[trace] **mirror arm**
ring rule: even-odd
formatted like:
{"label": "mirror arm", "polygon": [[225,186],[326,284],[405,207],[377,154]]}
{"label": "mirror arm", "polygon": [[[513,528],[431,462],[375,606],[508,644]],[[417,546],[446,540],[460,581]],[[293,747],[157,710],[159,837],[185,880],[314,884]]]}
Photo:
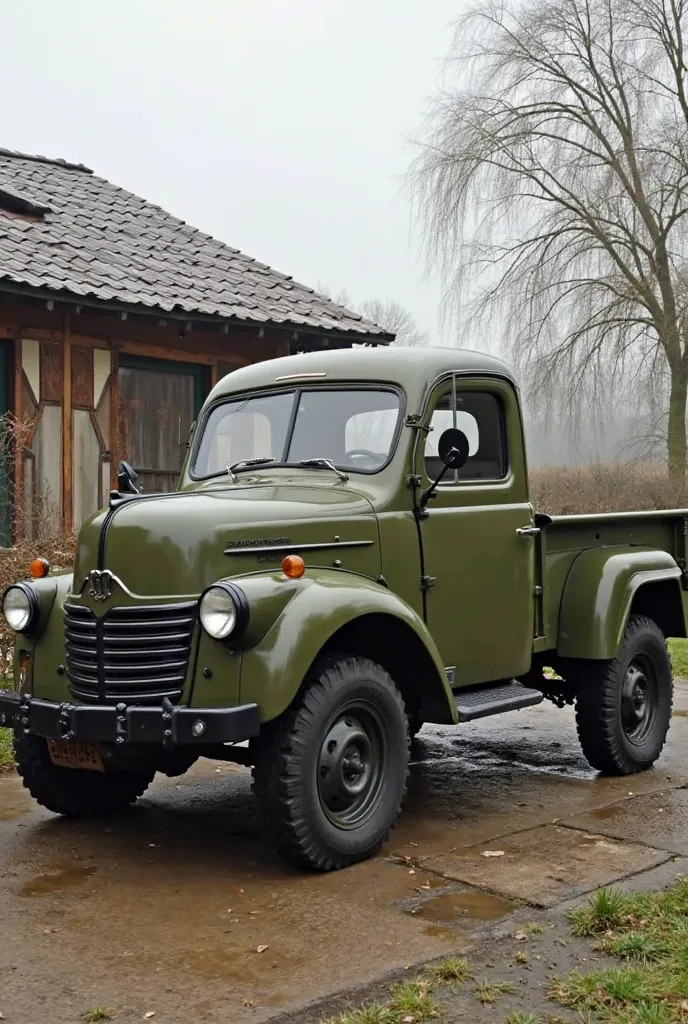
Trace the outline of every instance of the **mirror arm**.
{"label": "mirror arm", "polygon": [[431,485],[429,489],[423,492],[420,499],[420,507],[424,508],[428,502],[434,495],[438,486],[442,480],[445,474],[450,467],[445,465],[439,475]]}

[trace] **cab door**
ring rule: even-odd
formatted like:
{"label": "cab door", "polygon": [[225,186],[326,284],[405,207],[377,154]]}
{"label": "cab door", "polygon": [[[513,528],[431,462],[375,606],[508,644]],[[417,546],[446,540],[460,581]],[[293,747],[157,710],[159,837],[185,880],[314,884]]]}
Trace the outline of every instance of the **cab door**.
{"label": "cab door", "polygon": [[530,665],[534,632],[534,586],[535,540],[532,533],[533,511],[528,501],[526,469],[520,411],[512,384],[498,379],[475,379],[458,376],[439,383],[433,392],[423,421],[429,432],[420,432],[416,453],[416,469],[426,490],[443,469],[437,454],[437,443],[443,430],[455,425],[466,433],[470,445],[468,461],[461,470],[448,470],[427,506],[427,513],[421,521],[426,620],[456,687],[509,678],[525,673]]}

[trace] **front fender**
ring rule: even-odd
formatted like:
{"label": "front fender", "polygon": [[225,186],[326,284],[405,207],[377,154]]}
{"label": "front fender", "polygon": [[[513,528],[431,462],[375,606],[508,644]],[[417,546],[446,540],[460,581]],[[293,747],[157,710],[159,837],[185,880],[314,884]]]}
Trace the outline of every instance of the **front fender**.
{"label": "front fender", "polygon": [[680,579],[681,571],[671,555],[663,550],[633,547],[589,548],[575,559],[565,584],[562,600],[557,650],[559,656],[569,658],[606,659],[615,657],[619,650],[634,595],[646,583]]}
{"label": "front fender", "polygon": [[29,636],[20,633],[15,636],[14,685],[18,688],[18,652],[24,651],[30,654],[29,671],[26,684],[27,689],[35,695],[47,699],[65,700],[67,695],[65,676],[57,671],[64,661],[64,629],[63,606],[72,584],[73,577],[71,572],[27,581],[38,596],[40,613],[37,627]]}
{"label": "front fender", "polygon": [[409,636],[422,644],[432,677],[426,684],[433,686],[442,704],[447,710],[446,721],[457,722],[456,706],[437,647],[425,625],[416,612],[391,591],[369,579],[342,572],[322,570],[316,575],[310,573],[300,580],[274,623],[255,647],[244,651],[242,657],[240,690],[242,702],[257,702],[262,722],[273,719],[283,712],[294,699],[308,671],[320,652],[341,628],[367,615],[376,614],[391,617],[409,631]]}

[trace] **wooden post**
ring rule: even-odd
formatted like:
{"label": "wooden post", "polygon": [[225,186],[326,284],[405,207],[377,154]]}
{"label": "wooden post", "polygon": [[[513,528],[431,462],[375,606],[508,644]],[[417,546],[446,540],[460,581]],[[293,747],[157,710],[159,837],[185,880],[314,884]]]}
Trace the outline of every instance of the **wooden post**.
{"label": "wooden post", "polygon": [[14,362],[14,373],[12,407],[15,419],[14,464],[14,500],[10,508],[14,529],[13,541],[17,542],[24,539],[26,533],[25,526],[26,504],[23,489],[23,441],[21,437],[21,425],[23,417],[22,386],[22,348],[21,331],[17,331],[14,340],[13,348]]}
{"label": "wooden post", "polygon": [[72,406],[71,333],[70,314],[67,309],[64,316],[63,349],[64,360],[63,367],[62,424],[62,518],[64,533],[71,533],[73,528],[73,495],[72,424]]}
{"label": "wooden post", "polygon": [[121,457],[119,450],[119,381],[118,377],[119,361],[119,351],[116,342],[111,342],[110,409],[110,441],[111,463],[111,488],[117,488],[117,479],[116,475],[118,462]]}
{"label": "wooden post", "polygon": [[218,381],[218,362],[216,361],[211,364],[210,371],[210,383],[211,389],[214,388]]}

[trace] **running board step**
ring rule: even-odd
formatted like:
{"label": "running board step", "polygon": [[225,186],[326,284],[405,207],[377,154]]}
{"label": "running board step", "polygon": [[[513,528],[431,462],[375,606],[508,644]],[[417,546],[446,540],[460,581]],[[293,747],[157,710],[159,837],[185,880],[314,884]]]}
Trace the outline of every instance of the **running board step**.
{"label": "running board step", "polygon": [[544,699],[543,693],[537,689],[527,688],[515,681],[510,683],[503,683],[457,691],[455,697],[460,721],[469,721],[535,705]]}

